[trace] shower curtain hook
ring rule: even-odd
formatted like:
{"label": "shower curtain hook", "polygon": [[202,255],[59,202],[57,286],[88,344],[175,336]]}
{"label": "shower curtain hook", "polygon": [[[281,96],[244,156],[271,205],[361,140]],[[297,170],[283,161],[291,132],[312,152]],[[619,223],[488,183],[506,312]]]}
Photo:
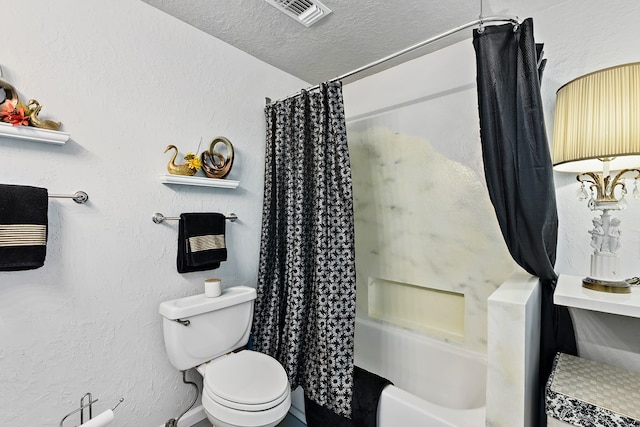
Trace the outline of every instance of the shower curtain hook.
{"label": "shower curtain hook", "polygon": [[480,7],[479,22],[478,33],[483,33],[485,28],[484,27],[483,22],[484,24],[483,17],[483,0],[480,0]]}

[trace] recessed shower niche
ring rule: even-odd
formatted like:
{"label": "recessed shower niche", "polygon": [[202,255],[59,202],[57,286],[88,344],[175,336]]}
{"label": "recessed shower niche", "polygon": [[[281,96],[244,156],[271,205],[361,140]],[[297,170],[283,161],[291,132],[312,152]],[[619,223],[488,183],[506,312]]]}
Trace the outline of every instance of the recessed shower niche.
{"label": "recessed shower niche", "polygon": [[368,284],[368,313],[369,317],[378,319],[430,335],[458,342],[462,342],[464,338],[465,316],[465,303],[464,294],[428,287],[382,279],[369,277]]}

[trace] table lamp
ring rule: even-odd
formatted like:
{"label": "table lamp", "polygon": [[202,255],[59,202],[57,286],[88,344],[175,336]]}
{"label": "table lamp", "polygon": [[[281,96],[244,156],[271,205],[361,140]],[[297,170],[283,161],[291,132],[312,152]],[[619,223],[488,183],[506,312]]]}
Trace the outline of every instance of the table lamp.
{"label": "table lamp", "polygon": [[635,199],[640,199],[638,181],[640,174],[640,61],[604,69],[576,78],[560,88],[557,93],[553,140],[553,159],[554,169],[561,172],[575,172],[581,185],[577,193],[580,200],[588,200],[587,206],[593,211],[602,211],[601,215],[593,219],[593,227],[590,231],[592,249],[590,275],[583,280],[583,287],[599,291],[617,293],[630,293],[629,283],[620,276],[618,251],[621,247],[620,236],[620,219],[611,217],[611,212],[627,208],[627,179],[634,179],[632,194]]}

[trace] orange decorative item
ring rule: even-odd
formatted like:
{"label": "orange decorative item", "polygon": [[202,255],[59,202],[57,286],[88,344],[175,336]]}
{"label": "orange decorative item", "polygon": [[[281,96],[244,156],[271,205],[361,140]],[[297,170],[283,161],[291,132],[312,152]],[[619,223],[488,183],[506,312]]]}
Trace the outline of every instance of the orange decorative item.
{"label": "orange decorative item", "polygon": [[14,105],[10,102],[5,102],[3,105],[3,109],[0,113],[0,120],[4,122],[12,124],[14,126],[29,126],[29,117],[25,115],[25,108],[23,104]]}
{"label": "orange decorative item", "polygon": [[[208,151],[203,151],[200,158],[202,164],[202,168],[206,176],[210,178],[225,178],[229,173],[233,165],[234,151],[232,144],[227,138],[220,136],[213,139],[211,143]],[[226,148],[226,157],[218,151],[215,151],[215,146],[219,143],[224,144]]]}

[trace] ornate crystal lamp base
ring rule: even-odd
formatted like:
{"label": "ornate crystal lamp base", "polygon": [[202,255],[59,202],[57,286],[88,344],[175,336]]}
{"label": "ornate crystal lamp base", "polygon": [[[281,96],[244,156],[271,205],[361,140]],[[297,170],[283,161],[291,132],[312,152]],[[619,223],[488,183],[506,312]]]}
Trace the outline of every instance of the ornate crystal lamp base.
{"label": "ornate crystal lamp base", "polygon": [[[619,277],[619,259],[616,253],[620,247],[620,219],[612,218],[609,212],[625,209],[627,205],[625,198],[627,192],[625,180],[625,175],[635,174],[635,183],[633,192],[634,198],[640,198],[640,192],[636,186],[640,177],[640,169],[622,169],[614,176],[610,176],[610,161],[614,160],[614,157],[602,157],[603,173],[589,172],[577,174],[577,180],[583,184],[578,194],[580,199],[585,199],[589,197],[589,193],[584,187],[588,183],[592,193],[587,206],[593,211],[602,210],[600,218],[593,218],[593,229],[589,231],[591,235],[591,247],[595,250],[591,257],[591,265],[590,276],[583,280],[583,287],[598,291],[614,293],[631,293],[629,283]],[[620,188],[620,199],[616,194],[616,188]]]}
{"label": "ornate crystal lamp base", "polygon": [[591,266],[590,277],[583,279],[583,287],[597,291],[612,293],[631,293],[630,286],[626,281],[617,279],[617,273],[619,269],[619,258],[616,254],[602,253],[596,253],[591,255]]}

